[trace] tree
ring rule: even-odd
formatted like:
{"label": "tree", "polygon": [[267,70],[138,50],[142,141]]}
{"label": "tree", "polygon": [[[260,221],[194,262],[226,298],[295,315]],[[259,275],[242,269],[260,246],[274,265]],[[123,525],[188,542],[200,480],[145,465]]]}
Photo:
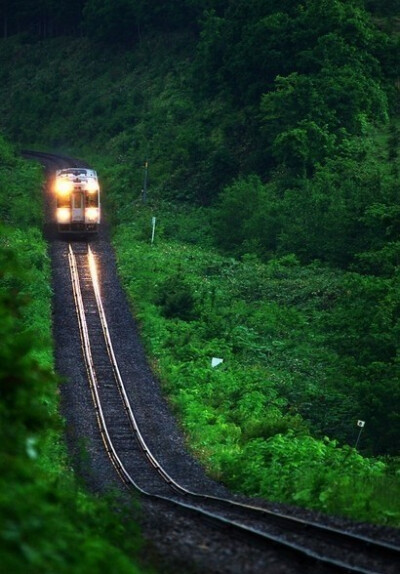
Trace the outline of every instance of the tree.
{"label": "tree", "polygon": [[38,38],[44,38],[58,34],[75,34],[79,31],[82,17],[82,10],[86,0],[15,0],[1,0],[0,5],[0,16],[3,22],[3,35],[5,38],[12,35],[26,32]]}
{"label": "tree", "polygon": [[113,44],[121,44],[127,46],[134,44],[138,37],[139,29],[144,10],[144,1],[135,2],[132,0],[87,0],[83,10],[83,18],[85,33],[92,39],[97,42]]}
{"label": "tree", "polygon": [[273,152],[278,162],[283,164],[295,173],[303,177],[313,175],[316,166],[324,161],[325,158],[330,156],[334,148],[335,136],[331,134],[319,126],[313,121],[302,120],[293,129],[282,132],[277,136],[273,144]]}
{"label": "tree", "polygon": [[216,207],[214,226],[217,243],[225,249],[238,255],[254,252],[262,258],[266,258],[268,253],[275,249],[280,226],[280,220],[278,206],[273,186],[265,186],[257,176],[250,176],[239,180],[230,186],[226,187],[219,197]]}

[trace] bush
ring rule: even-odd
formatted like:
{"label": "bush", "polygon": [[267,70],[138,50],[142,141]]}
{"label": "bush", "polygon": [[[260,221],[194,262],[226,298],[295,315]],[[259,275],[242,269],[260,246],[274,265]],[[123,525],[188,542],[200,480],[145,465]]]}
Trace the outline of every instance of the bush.
{"label": "bush", "polygon": [[52,354],[50,269],[47,247],[37,226],[41,220],[41,191],[36,167],[23,164],[15,159],[12,150],[4,143],[7,153],[0,152],[12,170],[9,175],[9,185],[23,180],[23,193],[0,194],[0,207],[6,207],[10,226],[0,229],[0,514],[0,561],[3,569],[9,573],[85,572],[93,574],[104,568],[107,572],[139,573],[134,561],[140,542],[137,525],[120,512],[114,512],[115,500],[101,500],[93,498],[79,488],[66,455],[63,440],[63,424],[58,414],[59,382],[54,373],[54,363]]}
{"label": "bush", "polygon": [[194,311],[195,301],[193,295],[189,286],[184,279],[182,275],[178,274],[170,277],[159,287],[159,296],[156,302],[161,306],[163,315],[167,318],[178,318],[186,321],[192,319],[194,316]]}

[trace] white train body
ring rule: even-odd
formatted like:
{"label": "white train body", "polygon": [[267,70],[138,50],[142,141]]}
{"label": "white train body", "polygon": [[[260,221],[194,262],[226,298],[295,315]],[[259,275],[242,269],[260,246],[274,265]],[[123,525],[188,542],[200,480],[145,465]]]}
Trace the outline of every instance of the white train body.
{"label": "white train body", "polygon": [[96,171],[91,169],[83,168],[65,168],[57,171],[54,183],[54,190],[57,202],[56,213],[56,220],[59,231],[63,233],[92,233],[97,231],[100,220],[101,213],[100,198],[100,189]]}

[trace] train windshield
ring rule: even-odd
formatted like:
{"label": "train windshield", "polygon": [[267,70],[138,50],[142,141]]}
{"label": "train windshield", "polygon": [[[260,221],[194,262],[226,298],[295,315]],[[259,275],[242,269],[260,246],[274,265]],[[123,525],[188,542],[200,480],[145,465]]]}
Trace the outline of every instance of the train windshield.
{"label": "train windshield", "polygon": [[93,193],[95,194],[87,194],[86,197],[86,207],[98,207],[99,203],[99,198],[98,193]]}
{"label": "train windshield", "polygon": [[69,175],[69,174],[77,176],[78,175],[82,175],[86,176],[87,174],[87,170],[85,169],[72,168],[70,169],[61,170],[60,175]]}
{"label": "train windshield", "polygon": [[63,207],[70,207],[70,197],[67,195],[61,195],[57,196],[57,206],[58,208]]}

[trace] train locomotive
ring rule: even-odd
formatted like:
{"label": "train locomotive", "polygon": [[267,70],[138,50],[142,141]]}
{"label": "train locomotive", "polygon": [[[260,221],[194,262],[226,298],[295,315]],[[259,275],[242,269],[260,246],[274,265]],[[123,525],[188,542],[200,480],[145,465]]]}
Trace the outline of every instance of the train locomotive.
{"label": "train locomotive", "polygon": [[66,168],[56,171],[54,182],[54,191],[56,198],[56,219],[58,231],[62,233],[97,233],[100,221],[101,210],[100,203],[100,188],[96,171],[91,169],[83,168]]}

